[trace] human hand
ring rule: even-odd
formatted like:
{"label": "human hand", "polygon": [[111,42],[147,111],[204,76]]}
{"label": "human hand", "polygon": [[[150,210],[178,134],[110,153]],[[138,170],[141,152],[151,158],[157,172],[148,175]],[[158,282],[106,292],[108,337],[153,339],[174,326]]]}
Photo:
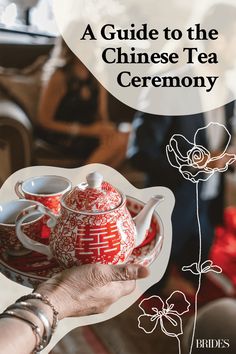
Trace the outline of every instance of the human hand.
{"label": "human hand", "polygon": [[103,136],[101,139],[101,146],[103,146],[105,150],[109,149],[116,150],[119,154],[124,155],[124,159],[126,154],[128,143],[129,135],[128,133],[124,133],[117,131],[114,132],[108,136]]}
{"label": "human hand", "polygon": [[94,264],[90,265],[84,265],[66,270],[54,276],[47,281],[39,285],[36,292],[47,296],[58,311],[60,319],[67,317],[83,316],[100,313],[104,312],[108,307],[122,297],[131,293],[135,288],[135,280],[147,277],[149,273],[148,269],[143,266],[133,264],[127,265],[107,265]]}
{"label": "human hand", "polygon": [[115,131],[115,126],[113,123],[106,121],[99,121],[97,122],[92,124],[88,126],[86,126],[86,135],[90,136],[94,136],[102,138],[105,137],[111,136]]}

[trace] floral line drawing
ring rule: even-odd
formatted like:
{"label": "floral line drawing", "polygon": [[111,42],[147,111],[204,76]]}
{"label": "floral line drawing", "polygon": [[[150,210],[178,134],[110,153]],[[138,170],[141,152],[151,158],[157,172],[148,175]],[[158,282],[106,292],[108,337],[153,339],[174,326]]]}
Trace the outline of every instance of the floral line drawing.
{"label": "floral line drawing", "polygon": [[[201,181],[207,181],[216,172],[225,172],[228,168],[236,159],[235,154],[226,153],[230,143],[231,135],[225,126],[219,123],[210,122],[207,126],[198,129],[194,136],[194,142],[192,143],[187,140],[182,134],[176,134],[171,137],[169,144],[166,148],[166,152],[168,160],[171,166],[178,169],[184,178],[194,183],[197,183]],[[208,134],[207,131],[213,130],[215,131],[221,129],[221,135],[226,135],[227,142],[222,153],[212,156],[209,150],[205,147],[197,143],[201,138],[202,134]],[[181,152],[179,146],[184,143],[190,147],[186,152]]]}
{"label": "floral line drawing", "polygon": [[[153,333],[159,323],[162,332],[171,337],[175,337],[178,343],[179,354],[181,351],[179,336],[183,334],[183,329],[181,315],[189,311],[190,304],[183,292],[177,290],[172,293],[165,302],[158,296],[154,295],[144,299],[140,302],[139,307],[142,310],[143,314],[138,317],[138,327],[144,331],[147,334]],[[178,298],[182,297],[182,300],[185,306],[181,312],[176,308],[175,299],[176,295]],[[145,308],[150,307],[151,304],[151,308],[147,312]]]}
{"label": "floral line drawing", "polygon": [[[198,227],[199,243],[199,249],[198,262],[193,263],[189,266],[185,266],[181,269],[184,271],[189,271],[198,276],[198,285],[194,301],[194,321],[190,349],[189,354],[193,353],[192,352],[196,328],[198,305],[198,297],[201,286],[202,274],[209,272],[221,273],[222,269],[218,265],[213,265],[212,261],[208,260],[202,263],[202,237],[199,210],[199,181],[203,182],[208,180],[217,172],[221,173],[227,171],[229,166],[236,161],[236,155],[227,153],[228,148],[231,140],[231,135],[225,126],[219,123],[211,122],[208,125],[198,129],[194,135],[193,144],[180,134],[176,134],[172,136],[169,143],[166,147],[166,152],[167,158],[171,166],[178,169],[183,177],[196,185],[196,210]],[[203,133],[206,137],[210,132],[216,134],[218,133],[226,138],[226,143],[222,152],[217,155],[211,154],[208,148],[199,144]],[[189,147],[182,152],[180,147],[184,145]]]}
{"label": "floral line drawing", "polygon": [[207,260],[201,264],[199,268],[199,266],[196,262],[191,264],[190,266],[184,266],[182,267],[182,271],[189,271],[193,274],[195,275],[204,274],[209,272],[222,273],[222,268],[216,265],[213,265],[213,263],[211,260]]}
{"label": "floral line drawing", "polygon": [[[176,134],[171,137],[169,144],[166,148],[166,152],[168,160],[171,166],[178,169],[184,178],[194,183],[197,183],[201,181],[206,181],[213,176],[214,172],[224,172],[228,170],[229,165],[233,163],[236,159],[235,154],[229,154],[226,152],[229,146],[231,138],[231,135],[226,127],[219,123],[210,122],[207,126],[198,129],[194,136],[193,143],[189,142],[182,134]],[[198,140],[200,140],[202,135],[213,129],[213,130],[222,130],[221,134],[226,136],[226,143],[223,152],[218,155],[212,156],[209,150],[205,147],[198,144]],[[189,145],[189,150],[181,153],[180,148],[183,143]]]}

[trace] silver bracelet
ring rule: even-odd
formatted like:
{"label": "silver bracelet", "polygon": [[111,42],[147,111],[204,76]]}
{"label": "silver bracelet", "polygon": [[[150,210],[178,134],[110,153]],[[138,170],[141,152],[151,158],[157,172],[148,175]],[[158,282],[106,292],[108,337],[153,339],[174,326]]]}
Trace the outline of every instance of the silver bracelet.
{"label": "silver bracelet", "polygon": [[36,346],[33,353],[36,354],[40,352],[43,349],[41,345],[41,341],[42,339],[40,335],[40,328],[31,321],[23,316],[19,314],[14,311],[5,311],[4,313],[0,314],[0,318],[11,318],[18,319],[25,322],[26,323],[30,326],[36,338]]}
{"label": "silver bracelet", "polygon": [[52,332],[50,323],[47,317],[42,310],[30,303],[26,302],[20,302],[12,305],[7,308],[6,311],[18,309],[20,310],[24,310],[29,311],[39,318],[39,319],[42,323],[44,327],[44,332],[42,337],[41,344],[42,349],[41,350],[47,346],[50,341],[52,336]]}
{"label": "silver bracelet", "polygon": [[17,300],[16,303],[29,300],[32,299],[40,300],[42,302],[47,305],[52,309],[53,315],[52,331],[53,334],[57,326],[58,322],[58,317],[59,313],[58,312],[55,308],[54,306],[50,301],[46,295],[42,295],[34,292],[34,293],[29,294],[22,297]]}

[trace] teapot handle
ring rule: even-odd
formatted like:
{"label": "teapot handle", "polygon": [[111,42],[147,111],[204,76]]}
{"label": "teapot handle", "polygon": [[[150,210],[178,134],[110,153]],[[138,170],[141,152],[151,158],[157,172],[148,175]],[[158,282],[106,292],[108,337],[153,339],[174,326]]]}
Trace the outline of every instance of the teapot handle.
{"label": "teapot handle", "polygon": [[51,251],[50,246],[45,245],[31,239],[22,231],[22,223],[30,216],[34,216],[39,215],[39,213],[43,214],[44,215],[48,215],[50,218],[47,223],[47,224],[51,229],[55,226],[58,217],[51,212],[50,210],[39,203],[38,203],[33,206],[31,206],[25,209],[17,216],[16,221],[16,234],[19,240],[23,245],[26,248],[37,252],[46,255],[50,260],[53,256],[53,255]]}

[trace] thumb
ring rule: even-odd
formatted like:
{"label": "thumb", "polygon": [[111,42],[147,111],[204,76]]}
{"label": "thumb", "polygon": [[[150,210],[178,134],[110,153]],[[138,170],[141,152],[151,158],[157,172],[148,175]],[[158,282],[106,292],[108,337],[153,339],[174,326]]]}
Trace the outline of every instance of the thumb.
{"label": "thumb", "polygon": [[112,265],[110,266],[110,270],[111,271],[107,272],[106,277],[108,282],[117,281],[121,281],[134,280],[144,278],[148,276],[149,272],[148,268],[141,265],[135,264],[130,264],[128,265]]}

